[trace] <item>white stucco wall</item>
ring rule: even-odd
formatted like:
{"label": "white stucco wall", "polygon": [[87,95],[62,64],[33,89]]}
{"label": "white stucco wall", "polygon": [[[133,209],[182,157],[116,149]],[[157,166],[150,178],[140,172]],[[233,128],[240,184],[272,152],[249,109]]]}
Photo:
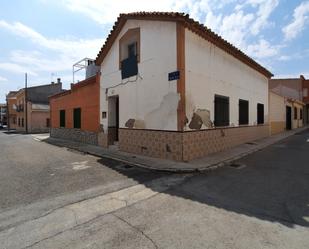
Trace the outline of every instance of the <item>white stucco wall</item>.
{"label": "white stucco wall", "polygon": [[286,120],[286,109],[285,98],[281,96],[271,92],[269,92],[269,101],[270,109],[269,107],[270,112],[269,114],[270,118],[270,122],[285,122]]}
{"label": "white stucco wall", "polygon": [[[268,79],[266,77],[209,42],[187,29],[185,31],[185,53],[186,75],[186,113],[189,123],[195,110],[201,109],[204,110],[206,109],[210,111],[210,119],[214,122],[214,98],[215,94],[228,96],[230,101],[230,126],[238,126],[238,103],[239,99],[249,100],[249,125],[255,125],[257,121],[257,103],[264,104],[265,123],[268,123]],[[207,128],[203,124],[202,128]]]}
{"label": "white stucco wall", "polygon": [[[100,107],[101,111],[107,111],[107,119],[101,119],[101,123],[106,132],[108,125],[108,96],[119,95],[119,125],[122,129],[129,118],[139,120],[139,128],[167,130],[177,130],[177,110],[178,98],[176,81],[168,81],[168,73],[177,70],[176,55],[176,23],[172,22],[128,20],[104,60],[101,66],[101,74]],[[121,80],[121,72],[119,69],[119,40],[128,29],[140,27],[140,62],[138,65],[139,77],[132,77],[128,79]]]}

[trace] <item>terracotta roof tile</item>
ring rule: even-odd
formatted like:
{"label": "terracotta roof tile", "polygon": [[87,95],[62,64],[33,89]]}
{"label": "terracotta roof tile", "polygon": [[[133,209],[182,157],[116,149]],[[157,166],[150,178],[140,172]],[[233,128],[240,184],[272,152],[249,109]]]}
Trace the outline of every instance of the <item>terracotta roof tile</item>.
{"label": "terracotta roof tile", "polygon": [[189,17],[189,15],[184,13],[176,12],[134,12],[132,13],[124,14],[120,14],[116,21],[105,42],[97,56],[96,60],[96,64],[100,65],[107,54],[113,43],[116,39],[119,33],[127,20],[134,19],[149,20],[170,21],[181,22],[185,27],[212,43],[226,52],[230,54],[257,71],[270,78],[274,75],[250,57],[237,48],[227,41],[202,24]]}

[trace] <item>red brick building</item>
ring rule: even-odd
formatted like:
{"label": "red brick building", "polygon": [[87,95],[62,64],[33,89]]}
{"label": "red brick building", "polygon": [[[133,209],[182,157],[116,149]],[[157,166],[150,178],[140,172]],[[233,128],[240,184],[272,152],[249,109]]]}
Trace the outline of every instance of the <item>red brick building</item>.
{"label": "red brick building", "polygon": [[51,137],[56,137],[97,145],[98,143],[98,134],[100,129],[99,116],[100,91],[99,78],[98,74],[75,84],[71,84],[71,89],[58,94],[54,95],[49,98],[50,102],[51,130]]}
{"label": "red brick building", "polygon": [[305,103],[304,112],[304,120],[305,124],[309,124],[309,79],[305,79],[305,77],[301,75],[300,77],[302,81],[303,87],[303,102]]}

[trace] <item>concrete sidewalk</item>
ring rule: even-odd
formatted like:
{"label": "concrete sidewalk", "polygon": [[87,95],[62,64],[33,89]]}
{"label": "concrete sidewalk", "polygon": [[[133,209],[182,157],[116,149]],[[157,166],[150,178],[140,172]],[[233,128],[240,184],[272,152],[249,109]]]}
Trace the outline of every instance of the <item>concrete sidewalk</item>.
{"label": "concrete sidewalk", "polygon": [[230,164],[234,161],[254,152],[255,152],[297,133],[308,129],[308,127],[301,128],[271,136],[266,138],[237,146],[230,149],[187,162],[179,162],[163,159],[149,157],[128,153],[112,148],[105,149],[101,147],[55,138],[48,137],[45,135],[31,135],[37,140],[43,141],[56,146],[65,147],[96,156],[121,161],[127,164],[154,170],[174,172],[185,172],[183,173],[202,171],[212,170],[222,166]]}

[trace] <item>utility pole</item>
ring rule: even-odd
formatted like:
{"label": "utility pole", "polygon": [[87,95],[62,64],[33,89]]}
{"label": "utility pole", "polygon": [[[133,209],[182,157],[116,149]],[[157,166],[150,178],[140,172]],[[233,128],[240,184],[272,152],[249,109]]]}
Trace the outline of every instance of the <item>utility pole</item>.
{"label": "utility pole", "polygon": [[26,133],[28,133],[28,115],[27,100],[27,96],[28,98],[27,93],[27,73],[25,73],[25,121]]}
{"label": "utility pole", "polygon": [[9,108],[8,99],[6,95],[6,98],[7,110],[6,109],[7,113],[7,129],[9,133],[10,130],[10,119]]}

